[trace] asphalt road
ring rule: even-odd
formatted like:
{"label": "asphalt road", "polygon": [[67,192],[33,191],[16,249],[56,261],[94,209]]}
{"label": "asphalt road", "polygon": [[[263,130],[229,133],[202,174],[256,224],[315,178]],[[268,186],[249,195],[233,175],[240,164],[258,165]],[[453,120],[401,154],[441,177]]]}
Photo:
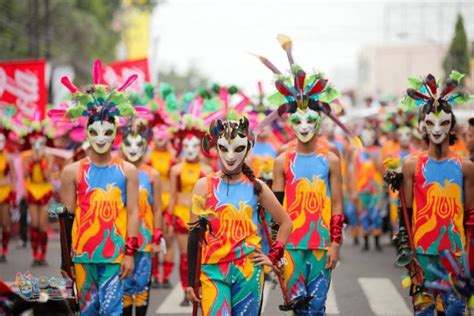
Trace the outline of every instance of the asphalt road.
{"label": "asphalt road", "polygon": [[[341,261],[332,276],[332,282],[327,304],[327,314],[332,315],[410,315],[410,302],[407,290],[402,288],[400,282],[403,271],[394,266],[395,251],[389,244],[389,238],[385,238],[383,252],[370,251],[362,252],[359,247],[353,246],[349,240],[343,246],[341,250]],[[14,283],[16,273],[29,271],[36,276],[48,276],[59,275],[60,249],[58,240],[51,239],[48,256],[49,265],[45,267],[31,267],[30,248],[16,248],[17,240],[12,240],[7,263],[0,263],[0,279]],[[183,308],[178,305],[184,297],[178,281],[178,276],[176,268],[172,276],[173,288],[168,290],[160,289],[152,289],[150,307],[147,315],[169,315],[174,316],[190,314],[191,308]],[[285,315],[278,308],[278,304],[282,304],[282,297],[278,287],[273,289],[272,284],[266,285],[263,311],[263,315]]]}

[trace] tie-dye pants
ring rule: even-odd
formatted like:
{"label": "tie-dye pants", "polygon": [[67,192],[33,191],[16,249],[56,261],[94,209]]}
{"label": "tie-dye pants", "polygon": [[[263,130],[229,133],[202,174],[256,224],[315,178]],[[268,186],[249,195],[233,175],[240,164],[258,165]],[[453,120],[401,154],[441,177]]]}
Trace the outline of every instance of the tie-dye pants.
{"label": "tie-dye pants", "polygon": [[214,264],[203,264],[201,267],[201,274],[200,279],[201,283],[202,297],[201,304],[203,315],[236,315],[258,315],[261,307],[263,288],[263,279],[264,275],[261,267],[256,267],[249,257],[251,253],[245,257],[230,262]]}
{"label": "tie-dye pants", "polygon": [[118,316],[122,314],[123,296],[123,282],[120,278],[120,264],[103,263],[75,263],[74,266],[81,316],[96,315]]}
{"label": "tie-dye pants", "polygon": [[362,228],[363,235],[366,236],[371,235],[375,236],[379,236],[382,232],[382,227],[383,221],[381,213],[381,203],[382,197],[378,194],[367,192],[359,192],[359,198],[360,216],[359,220]]}
{"label": "tie-dye pants", "polygon": [[[462,298],[458,297],[455,293],[451,292],[447,294],[445,293],[435,293],[429,290],[425,290],[418,293],[412,297],[415,311],[415,315],[420,316],[431,315],[435,315],[435,310],[440,300],[444,311],[447,316],[460,315],[464,315],[464,311],[466,303]],[[429,255],[417,254],[417,258],[424,274],[424,280],[432,282],[440,280],[440,277],[429,270],[428,267],[430,265],[444,274],[445,270],[440,263],[439,256],[433,255]],[[458,262],[462,265],[461,257],[457,257]]]}
{"label": "tie-dye pants", "polygon": [[123,305],[124,309],[135,305],[137,309],[141,307],[145,307],[148,305],[149,295],[149,287],[151,275],[151,256],[150,252],[136,252],[134,259],[134,270],[131,276],[124,281],[124,301]]}
{"label": "tie-dye pants", "polygon": [[291,300],[301,296],[311,295],[313,298],[307,308],[295,310],[296,315],[325,315],[325,304],[330,284],[330,270],[325,269],[326,259],[326,250],[300,250],[286,249],[284,256],[286,263],[283,267],[283,277]]}

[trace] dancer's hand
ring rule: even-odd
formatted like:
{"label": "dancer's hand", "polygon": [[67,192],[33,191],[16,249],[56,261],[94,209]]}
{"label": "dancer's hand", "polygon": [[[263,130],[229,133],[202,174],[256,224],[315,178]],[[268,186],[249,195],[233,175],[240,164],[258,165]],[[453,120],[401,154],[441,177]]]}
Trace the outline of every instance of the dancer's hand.
{"label": "dancer's hand", "polygon": [[[62,277],[63,277],[67,279],[71,279],[71,278],[65,270],[61,269],[61,273]],[[71,273],[73,278],[75,279],[75,273],[74,269],[71,269]]]}
{"label": "dancer's hand", "polygon": [[257,248],[254,252],[253,256],[251,257],[251,261],[255,263],[255,266],[263,266],[261,265],[273,266],[271,261],[270,260],[261,250]]}
{"label": "dancer's hand", "polygon": [[123,257],[120,269],[120,275],[121,279],[126,279],[132,274],[134,267],[134,258],[133,256],[125,255]]}
{"label": "dancer's hand", "polygon": [[340,244],[333,242],[329,248],[327,252],[327,256],[325,268],[328,269],[334,269],[336,266],[339,259],[339,254]]}
{"label": "dancer's hand", "polygon": [[185,290],[185,294],[188,299],[194,303],[199,303],[200,301],[200,297],[198,298],[195,293],[193,288],[191,287],[186,287]]}

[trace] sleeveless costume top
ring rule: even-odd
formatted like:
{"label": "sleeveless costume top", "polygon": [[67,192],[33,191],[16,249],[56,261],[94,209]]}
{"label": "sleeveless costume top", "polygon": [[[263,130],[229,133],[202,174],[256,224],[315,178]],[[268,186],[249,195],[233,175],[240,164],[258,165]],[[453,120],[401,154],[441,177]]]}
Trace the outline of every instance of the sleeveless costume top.
{"label": "sleeveless costume top", "polygon": [[329,180],[329,163],[328,159],[329,147],[325,144],[319,144],[315,152],[310,154],[297,153],[294,148],[286,152],[284,171],[285,177],[285,200],[284,206],[289,216],[293,223],[293,230],[286,246],[287,249],[327,249],[330,244],[330,221],[332,212],[331,203],[331,196]]}
{"label": "sleeveless costume top", "polygon": [[139,170],[138,176],[139,184],[139,222],[140,222],[138,239],[139,251],[144,252],[150,252],[154,226],[153,201],[153,191],[152,174],[153,168],[146,165],[142,165]]}
{"label": "sleeveless costume top", "polygon": [[412,222],[415,247],[418,254],[438,255],[441,250],[448,249],[458,256],[465,249],[466,239],[463,223],[464,213],[463,201],[464,197],[461,158],[458,154],[451,152],[446,160],[438,161],[432,158],[426,153],[419,153],[414,177],[413,218]]}
{"label": "sleeveless costume top", "polygon": [[240,182],[230,183],[215,174],[207,176],[208,182],[208,194],[205,208],[214,211],[215,216],[209,216],[210,220],[210,226],[214,235],[213,237],[208,230],[205,234],[205,239],[208,243],[204,243],[202,251],[202,264],[211,264],[228,262],[245,256],[260,247],[261,238],[257,233],[259,219],[258,208],[258,198],[254,191],[254,186],[250,180],[245,176]]}
{"label": "sleeveless costume top", "polygon": [[73,261],[77,263],[120,263],[124,253],[127,223],[126,196],[126,178],[124,170],[124,159],[115,156],[107,166],[95,166],[88,157],[79,161],[80,166],[77,176],[77,204],[72,232],[72,241]]}
{"label": "sleeveless costume top", "polygon": [[[153,169],[159,172],[160,178],[164,181],[169,181],[171,167],[174,163],[174,158],[172,154],[168,151],[159,151],[155,150],[151,152],[150,159],[150,163]],[[161,203],[162,211],[164,212],[168,209],[170,197],[169,192],[162,192]]]}
{"label": "sleeveless costume top", "polygon": [[373,156],[377,159],[381,158],[380,157],[380,149],[376,146],[373,146],[359,150],[355,164],[356,187],[357,191],[361,193],[364,192],[369,193],[372,195],[377,195],[382,193],[383,180],[383,176],[377,169],[375,164],[370,157],[369,154]]}
{"label": "sleeveless costume top", "polygon": [[39,202],[43,200],[49,200],[52,194],[54,188],[53,185],[48,182],[44,173],[43,170],[48,167],[48,163],[47,158],[43,157],[39,160],[33,160],[29,162],[28,169],[28,176],[25,183],[25,188],[28,194],[28,198],[30,202]]}

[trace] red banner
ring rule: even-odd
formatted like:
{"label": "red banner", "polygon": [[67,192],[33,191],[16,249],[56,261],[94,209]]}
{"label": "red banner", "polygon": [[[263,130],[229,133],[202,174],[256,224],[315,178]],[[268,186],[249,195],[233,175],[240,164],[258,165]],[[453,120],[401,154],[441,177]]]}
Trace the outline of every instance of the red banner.
{"label": "red banner", "polygon": [[102,77],[105,82],[109,85],[115,87],[119,87],[126,81],[128,77],[134,74],[138,75],[137,80],[126,90],[131,91],[140,92],[145,82],[150,82],[150,77],[148,64],[148,60],[146,57],[145,59],[133,60],[121,61],[112,63],[102,68],[103,70]]}
{"label": "red banner", "polygon": [[47,101],[47,88],[45,78],[45,72],[46,60],[25,60],[23,61],[0,61],[0,105],[6,105],[10,104],[15,105],[18,110],[18,116],[21,117],[33,118],[35,113],[40,113],[41,119],[44,118]]}

